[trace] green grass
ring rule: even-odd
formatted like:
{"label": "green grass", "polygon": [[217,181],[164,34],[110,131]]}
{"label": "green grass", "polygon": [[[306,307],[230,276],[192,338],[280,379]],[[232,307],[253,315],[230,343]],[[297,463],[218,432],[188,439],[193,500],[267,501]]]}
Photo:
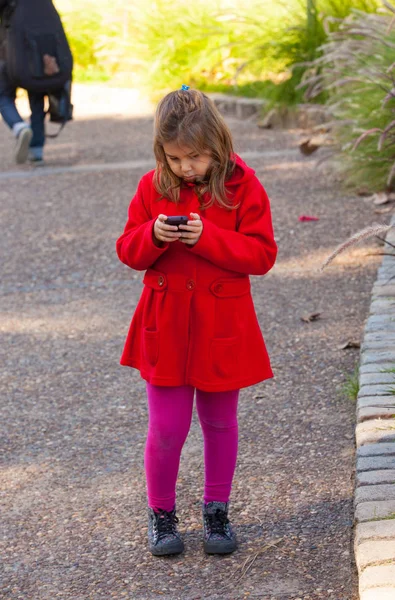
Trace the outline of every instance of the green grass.
{"label": "green grass", "polygon": [[359,391],[359,367],[356,367],[353,373],[346,376],[346,381],[343,385],[342,390],[343,395],[352,401],[356,401]]}
{"label": "green grass", "polygon": [[[394,99],[392,95],[394,68],[395,30],[391,27],[393,12],[388,12],[379,16],[360,13],[355,13],[343,23],[340,32],[330,34],[328,42],[322,49],[323,56],[315,61],[315,70],[322,80],[311,83],[318,91],[324,90],[328,95],[330,105],[339,124],[335,131],[338,143],[338,152],[334,162],[346,183],[353,187],[363,187],[373,192],[388,189],[395,189],[395,171],[390,175],[395,159],[395,138],[391,129],[394,118]],[[381,134],[388,127],[388,132],[382,136],[379,144]],[[314,90],[310,95],[314,97]]]}
{"label": "green grass", "polygon": [[[378,82],[372,83],[366,81],[350,91],[338,113],[339,119],[352,121],[349,126],[345,126],[340,129],[338,137],[343,150],[341,161],[342,166],[341,171],[344,175],[346,183],[354,187],[359,186],[366,187],[372,191],[385,189],[387,177],[394,160],[394,148],[389,144],[380,151],[378,147],[378,134],[371,135],[365,138],[356,149],[352,150],[354,143],[363,132],[375,128],[382,130],[393,120],[393,110],[391,104],[383,108],[383,102],[386,94],[381,88]],[[385,69],[391,65],[389,56],[385,66],[379,63],[377,54],[375,59],[371,60],[372,69]]]}
{"label": "green grass", "polygon": [[391,520],[395,519],[395,513],[393,513],[387,516],[381,517],[375,517],[372,519],[370,520],[375,521],[387,520]]}
{"label": "green grass", "polygon": [[225,10],[222,0],[196,0],[192,3],[181,0],[156,0],[155,4],[136,0],[132,3],[123,3],[118,0],[99,0],[95,3],[89,0],[58,0],[57,5],[61,13],[75,57],[75,80],[80,81],[114,81],[122,85],[138,86],[156,97],[185,83],[204,90],[266,98],[273,103],[292,104],[303,100],[303,91],[296,89],[306,68],[300,64],[316,58],[319,46],[326,40],[324,20],[327,16],[342,18],[353,8],[372,11],[379,5],[378,0],[317,0],[317,9],[307,17],[305,0],[279,0],[267,3],[260,0],[236,1]]}

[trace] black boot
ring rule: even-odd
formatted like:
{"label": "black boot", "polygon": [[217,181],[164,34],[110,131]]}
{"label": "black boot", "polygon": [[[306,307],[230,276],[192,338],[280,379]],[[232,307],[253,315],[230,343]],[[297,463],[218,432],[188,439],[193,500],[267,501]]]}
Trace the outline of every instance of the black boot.
{"label": "black boot", "polygon": [[204,544],[204,549],[207,554],[225,554],[233,552],[237,546],[235,534],[233,532],[228,517],[228,503],[214,501],[203,505]]}
{"label": "black boot", "polygon": [[148,508],[148,527],[149,549],[154,556],[160,556],[178,554],[184,551],[184,545],[177,531],[177,527],[178,519],[175,510],[169,512],[162,510],[155,512],[152,508]]}

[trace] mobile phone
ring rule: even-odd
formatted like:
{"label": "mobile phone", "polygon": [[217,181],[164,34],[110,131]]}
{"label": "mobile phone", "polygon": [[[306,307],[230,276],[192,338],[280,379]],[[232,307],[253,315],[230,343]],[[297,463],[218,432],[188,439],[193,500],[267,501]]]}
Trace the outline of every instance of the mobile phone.
{"label": "mobile phone", "polygon": [[170,216],[165,220],[165,224],[174,226],[185,225],[186,225],[190,217],[186,216]]}

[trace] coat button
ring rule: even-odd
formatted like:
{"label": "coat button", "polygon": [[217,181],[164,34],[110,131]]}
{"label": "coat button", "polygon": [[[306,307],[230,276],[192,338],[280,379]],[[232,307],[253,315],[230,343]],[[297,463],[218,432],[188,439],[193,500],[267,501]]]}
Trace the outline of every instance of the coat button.
{"label": "coat button", "polygon": [[215,293],[221,293],[223,290],[223,285],[221,284],[216,284],[214,288]]}
{"label": "coat button", "polygon": [[162,287],[163,286],[165,281],[163,276],[159,276],[158,279],[158,285]]}
{"label": "coat button", "polygon": [[195,282],[192,280],[188,280],[187,284],[186,285],[186,286],[188,290],[193,290],[195,287]]}

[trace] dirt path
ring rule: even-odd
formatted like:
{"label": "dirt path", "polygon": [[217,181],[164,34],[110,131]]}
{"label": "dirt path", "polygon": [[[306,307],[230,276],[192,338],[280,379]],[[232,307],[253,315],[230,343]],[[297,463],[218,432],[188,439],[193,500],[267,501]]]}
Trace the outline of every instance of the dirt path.
{"label": "dirt path", "polygon": [[[48,171],[35,172],[23,167],[17,177],[8,153],[10,139],[4,127],[0,130],[1,268],[0,294],[1,364],[1,530],[0,595],[1,599],[45,600],[132,599],[200,600],[258,598],[264,600],[317,599],[356,600],[356,580],[351,551],[353,490],[355,405],[340,389],[358,361],[358,351],[338,349],[345,341],[360,339],[378,259],[367,255],[366,247],[348,254],[321,275],[314,270],[331,249],[355,230],[377,220],[383,221],[363,199],[347,195],[332,178],[314,169],[314,163],[298,154],[296,133],[263,132],[250,123],[229,122],[240,151],[262,179],[271,197],[275,228],[280,248],[277,266],[267,277],[252,279],[256,307],[275,370],[276,380],[242,391],[240,409],[240,452],[231,508],[241,547],[232,557],[205,557],[201,547],[200,501],[202,486],[202,440],[196,417],[183,453],[178,492],[178,508],[187,550],[184,556],[159,560],[147,554],[143,453],[147,418],[143,384],[136,373],[117,365],[130,317],[141,290],[141,277],[117,262],[113,244],[123,227],[129,200],[144,169],[137,162],[106,171],[88,165],[151,160],[151,119],[147,117],[121,119],[108,117],[73,122],[49,150]],[[320,311],[321,319],[305,324],[300,317]],[[298,222],[300,214],[318,215],[319,222]],[[86,166],[80,171],[66,169],[73,165]],[[59,174],[49,171],[60,166],[67,168]]]}

